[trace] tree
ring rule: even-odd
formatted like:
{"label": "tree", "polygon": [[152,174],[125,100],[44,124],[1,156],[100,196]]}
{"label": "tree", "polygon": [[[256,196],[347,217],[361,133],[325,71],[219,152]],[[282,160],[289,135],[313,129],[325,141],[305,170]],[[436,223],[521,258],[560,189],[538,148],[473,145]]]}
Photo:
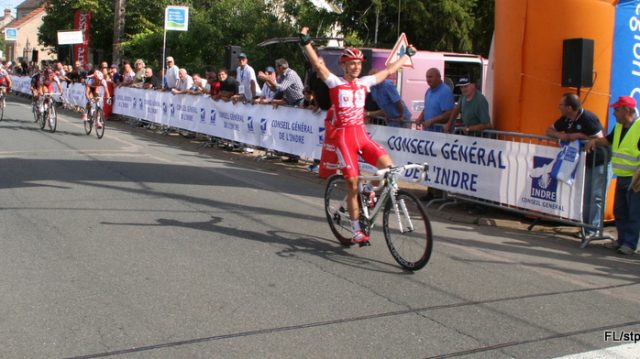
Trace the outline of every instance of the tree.
{"label": "tree", "polygon": [[[189,32],[167,32],[167,52],[175,57],[179,66],[183,66],[192,71],[202,71],[206,65],[221,66],[224,62],[224,49],[226,45],[239,45],[249,54],[252,65],[258,69],[273,62],[275,58],[286,57],[298,72],[303,57],[295,44],[277,45],[259,49],[256,45],[268,38],[294,36],[301,25],[309,25],[317,35],[327,33],[335,23],[339,25],[348,45],[385,47],[390,48],[396,42],[398,31],[406,33],[410,41],[420,49],[438,51],[472,52],[487,55],[493,29],[494,0],[327,0],[341,9],[341,13],[318,9],[308,0],[182,0],[181,4],[190,7]],[[101,51],[104,59],[112,56],[114,3],[110,1],[90,0],[49,0],[38,40],[45,46],[57,46],[56,31],[73,29],[73,8],[93,11],[90,48]],[[142,58],[155,69],[163,64],[162,52],[164,8],[176,0],[127,0],[125,31],[123,42],[124,56],[129,59]],[[374,43],[377,26],[378,42]],[[398,28],[398,12],[401,16]]]}

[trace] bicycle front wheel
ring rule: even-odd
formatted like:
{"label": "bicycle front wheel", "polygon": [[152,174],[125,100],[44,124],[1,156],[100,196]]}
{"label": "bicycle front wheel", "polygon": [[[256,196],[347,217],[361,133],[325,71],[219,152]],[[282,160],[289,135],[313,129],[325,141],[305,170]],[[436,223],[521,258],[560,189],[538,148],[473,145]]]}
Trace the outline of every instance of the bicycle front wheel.
{"label": "bicycle front wheel", "polygon": [[432,252],[433,242],[431,226],[426,211],[416,196],[403,190],[399,190],[396,195],[397,211],[394,207],[391,198],[386,203],[383,214],[383,231],[387,245],[393,257],[404,269],[412,271],[418,270],[424,267],[428,262]]}
{"label": "bicycle front wheel", "polygon": [[50,130],[52,133],[56,131],[57,123],[57,112],[54,106],[52,105],[48,108],[48,112],[47,116],[49,124]]}
{"label": "bicycle front wheel", "polygon": [[103,137],[105,129],[105,123],[103,111],[101,109],[97,109],[95,115],[95,131],[98,139],[100,139]]}
{"label": "bicycle front wheel", "polygon": [[37,104],[35,103],[33,104],[32,105],[32,110],[34,118],[34,122],[38,123],[39,121],[39,117],[40,117]]}
{"label": "bicycle front wheel", "polygon": [[6,106],[6,101],[4,96],[2,96],[0,100],[0,121],[2,121],[4,113],[4,110]]}
{"label": "bicycle front wheel", "polygon": [[342,245],[349,246],[351,242],[352,231],[346,203],[347,191],[346,182],[342,175],[334,175],[329,178],[325,189],[324,202],[326,217],[332,232]]}
{"label": "bicycle front wheel", "polygon": [[39,125],[41,130],[45,130],[44,129],[48,120],[47,111],[42,112],[38,111],[38,117]]}
{"label": "bicycle front wheel", "polygon": [[90,135],[93,125],[93,117],[88,117],[86,121],[83,121],[84,127],[84,128],[86,135]]}

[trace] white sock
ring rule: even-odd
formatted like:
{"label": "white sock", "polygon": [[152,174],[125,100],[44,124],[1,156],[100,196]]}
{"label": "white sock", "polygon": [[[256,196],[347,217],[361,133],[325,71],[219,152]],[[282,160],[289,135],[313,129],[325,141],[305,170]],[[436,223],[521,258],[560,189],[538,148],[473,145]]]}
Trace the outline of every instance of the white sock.
{"label": "white sock", "polygon": [[353,233],[355,233],[360,230],[361,230],[359,220],[351,220],[352,228]]}

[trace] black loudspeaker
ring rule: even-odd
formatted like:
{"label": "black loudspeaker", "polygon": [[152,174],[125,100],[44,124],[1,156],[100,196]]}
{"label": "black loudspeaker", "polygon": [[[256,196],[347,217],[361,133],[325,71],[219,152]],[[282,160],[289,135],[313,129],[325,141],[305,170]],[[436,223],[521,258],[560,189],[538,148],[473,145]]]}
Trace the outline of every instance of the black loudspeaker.
{"label": "black loudspeaker", "polygon": [[562,87],[593,87],[593,67],[594,45],[594,40],[581,38],[565,39],[563,42],[562,80]]}
{"label": "black loudspeaker", "polygon": [[32,50],[32,57],[31,61],[34,62],[38,62],[38,52],[39,54],[38,50]]}
{"label": "black loudspeaker", "polygon": [[226,47],[225,45],[224,65],[229,73],[234,73],[238,65],[238,55],[242,52],[240,46],[227,45]]}

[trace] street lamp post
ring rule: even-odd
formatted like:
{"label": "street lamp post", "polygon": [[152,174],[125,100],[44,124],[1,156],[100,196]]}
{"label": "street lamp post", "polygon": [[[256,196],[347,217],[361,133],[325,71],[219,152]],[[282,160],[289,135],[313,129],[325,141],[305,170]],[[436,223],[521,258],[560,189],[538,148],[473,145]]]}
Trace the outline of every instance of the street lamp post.
{"label": "street lamp post", "polygon": [[400,23],[401,5],[401,0],[398,0],[398,12],[397,29],[397,37],[401,36],[400,35]]}

